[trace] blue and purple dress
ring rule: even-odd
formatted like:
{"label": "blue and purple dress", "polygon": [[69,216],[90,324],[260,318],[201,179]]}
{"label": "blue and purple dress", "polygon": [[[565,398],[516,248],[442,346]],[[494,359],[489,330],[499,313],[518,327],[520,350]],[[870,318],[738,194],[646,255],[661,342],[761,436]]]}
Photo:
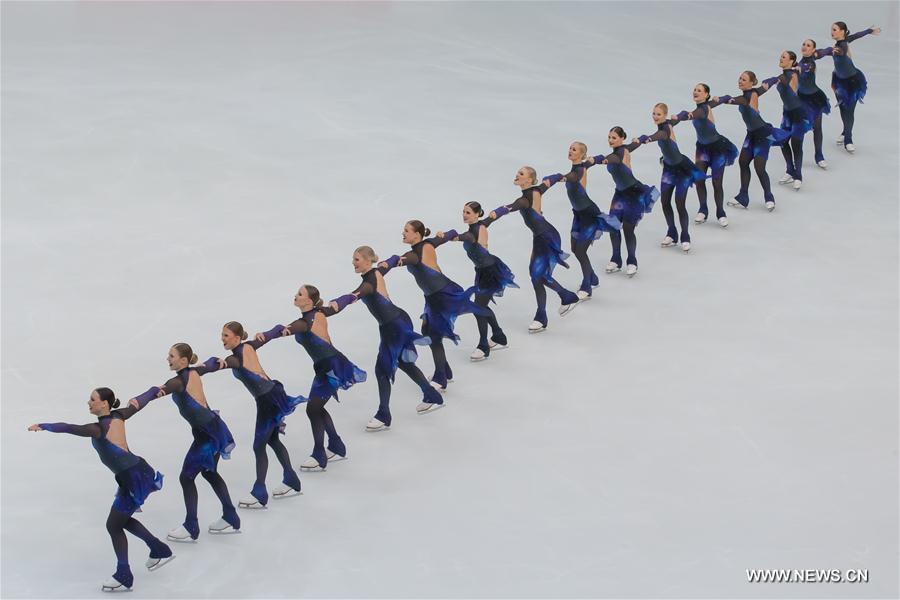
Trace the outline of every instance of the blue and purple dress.
{"label": "blue and purple dress", "polygon": [[867,81],[863,72],[856,68],[850,55],[849,43],[874,32],[871,28],[846,36],[844,40],[836,42],[834,47],[821,50],[824,55],[831,55],[834,62],[834,71],[832,77],[832,88],[836,96],[839,106],[850,106],[863,100],[867,91]]}
{"label": "blue and purple dress", "polygon": [[682,110],[677,116],[677,120],[672,121],[673,125],[685,120],[690,120],[695,130],[697,139],[695,159],[697,163],[702,163],[701,170],[711,169],[713,179],[718,179],[723,176],[725,167],[733,164],[738,155],[738,151],[733,143],[717,131],[711,110],[722,103],[709,99],[708,101],[697,104],[695,109],[690,113]]}
{"label": "blue and purple dress", "polygon": [[800,71],[798,77],[797,95],[807,112],[809,120],[813,123],[824,114],[829,114],[831,110],[831,105],[825,93],[817,86],[816,79],[817,60],[831,54],[832,48],[816,50],[812,56],[799,58]]}
{"label": "blue and purple dress", "polygon": [[[570,255],[562,250],[560,233],[534,207],[534,194],[543,195],[550,187],[542,183],[522,190],[522,195],[510,204],[499,207],[493,211],[498,219],[507,214],[518,211],[521,215],[524,223],[533,235],[532,251],[529,266],[530,277],[533,282],[548,284],[555,282],[553,272],[557,264],[569,269],[566,260]],[[575,299],[569,297],[563,298],[563,304],[568,304],[570,300],[577,302],[577,296],[570,292]]]}
{"label": "blue and purple dress", "polygon": [[360,369],[330,343],[312,332],[312,327],[318,313],[322,313],[324,318],[335,312],[329,309],[317,307],[303,313],[301,317],[287,326],[277,325],[264,333],[267,342],[280,337],[283,330],[288,329],[297,343],[301,345],[312,360],[315,374],[309,395],[310,400],[314,398],[329,399],[333,397],[338,400],[338,390],[346,390],[358,383],[366,382],[367,373]]}
{"label": "blue and purple dress", "polygon": [[192,478],[205,471],[216,472],[218,459],[229,459],[235,444],[232,434],[218,412],[200,404],[188,391],[188,381],[192,371],[201,376],[217,370],[217,364],[211,359],[199,367],[187,367],[178,371],[175,377],[166,382],[162,388],[152,387],[136,398],[141,408],[145,407],[148,403],[158,397],[161,391],[163,396],[171,394],[173,401],[184,420],[191,426],[193,441],[184,459],[181,475]]}
{"label": "blue and purple dress", "polygon": [[378,292],[378,274],[384,275],[389,269],[372,268],[361,275],[362,283],[351,293],[335,298],[339,311],[358,299],[362,301],[379,325],[380,342],[376,362],[376,374],[383,374],[393,383],[400,362],[415,363],[418,356],[416,346],[429,345],[432,339],[416,332],[410,317],[404,310],[396,306],[390,299]]}
{"label": "blue and purple dress", "polygon": [[660,193],[655,186],[649,186],[636,179],[632,171],[624,161],[625,151],[630,151],[637,148],[639,143],[617,146],[610,155],[600,155],[593,157],[593,164],[605,163],[608,172],[612,177],[615,184],[615,191],[610,206],[609,214],[624,223],[636,225],[642,219],[644,214],[650,213]]}
{"label": "blue and purple dress", "polygon": [[663,168],[661,180],[661,188],[664,192],[668,187],[673,187],[678,195],[682,195],[697,182],[707,179],[705,172],[699,169],[690,158],[681,153],[673,135],[671,128],[673,121],[665,121],[658,125],[658,130],[649,136],[643,135],[638,138],[641,145],[655,141],[660,149]]}
{"label": "blue and purple dress", "polygon": [[490,218],[485,218],[469,225],[468,230],[460,234],[455,230],[451,230],[445,233],[445,239],[461,241],[466,254],[473,264],[475,269],[475,276],[474,285],[465,291],[467,295],[486,296],[490,297],[492,302],[494,297],[503,297],[505,288],[519,288],[514,279],[514,275],[509,267],[498,257],[489,252],[487,248],[478,242],[480,232],[482,227],[488,227],[492,221]]}
{"label": "blue and purple dress", "polygon": [[760,96],[768,90],[762,86],[744,91],[741,96],[735,97],[726,95],[720,97],[720,103],[736,105],[748,131],[742,146],[742,151],[747,151],[753,159],[759,156],[767,159],[770,147],[774,145],[780,145],[786,142],[790,137],[790,132],[775,127],[764,120],[757,109],[753,108],[751,101],[754,95]]}
{"label": "blue and purple dress", "polygon": [[106,435],[113,420],[127,420],[138,410],[130,407],[110,411],[110,415],[98,417],[98,422],[84,425],[76,425],[65,423],[40,423],[41,429],[56,433],[66,433],[82,437],[90,437],[92,446],[96,451],[102,463],[114,474],[118,487],[112,506],[115,510],[128,514],[138,512],[150,494],[163,488],[163,475],[155,470],[142,458],[108,440]]}
{"label": "blue and purple dress", "polygon": [[480,316],[488,312],[470,300],[470,295],[460,286],[441,272],[430,267],[422,261],[422,253],[425,245],[430,245],[435,248],[448,241],[446,238],[427,238],[413,245],[411,250],[400,256],[395,255],[386,260],[388,268],[385,272],[397,266],[402,259],[403,264],[414,278],[418,286],[424,294],[425,304],[422,319],[424,320],[423,333],[434,341],[445,338],[451,339],[456,344],[460,338],[454,331],[454,324],[459,315],[470,313]]}

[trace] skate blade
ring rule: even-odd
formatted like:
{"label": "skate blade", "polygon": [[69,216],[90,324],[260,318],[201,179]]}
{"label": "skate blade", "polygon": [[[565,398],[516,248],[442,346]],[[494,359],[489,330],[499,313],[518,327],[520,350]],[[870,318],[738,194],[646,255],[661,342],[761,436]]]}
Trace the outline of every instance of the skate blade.
{"label": "skate blade", "polygon": [[577,305],[578,305],[580,301],[576,301],[576,302],[570,305],[566,305],[570,307],[563,312],[559,313],[560,317],[564,317],[572,313]]}
{"label": "skate blade", "polygon": [[632,277],[636,276],[637,272],[634,273],[625,275],[629,278],[634,278]]}
{"label": "skate blade", "polygon": [[130,592],[133,590],[130,588],[128,588],[123,585],[115,587],[110,587],[103,585],[101,587],[101,591],[107,593],[117,593]]}
{"label": "skate blade", "polygon": [[546,331],[548,329],[545,327],[538,329],[528,329],[528,333],[531,334],[536,334],[541,333]]}
{"label": "skate blade", "polygon": [[265,510],[269,507],[258,502],[259,501],[249,502],[239,501],[238,508],[253,510]]}
{"label": "skate blade", "polygon": [[490,348],[491,352],[508,349],[509,345],[507,344],[508,345],[495,344],[494,346],[490,346]]}
{"label": "skate blade", "polygon": [[368,426],[366,426],[365,431],[371,433],[390,430],[390,426],[385,425],[381,425],[381,426],[373,428]]}
{"label": "skate blade", "polygon": [[482,362],[488,359],[488,356],[482,356],[484,357],[474,358],[470,357],[470,362]]}
{"label": "skate blade", "polygon": [[157,570],[169,562],[170,562],[176,558],[176,555],[173,554],[172,556],[166,558],[160,559],[150,559],[158,561],[151,566],[147,566],[148,571],[153,571]]}
{"label": "skate blade", "polygon": [[616,268],[618,269],[607,269],[604,271],[608,274],[611,274],[619,272],[623,269],[620,268]]}
{"label": "skate blade", "polygon": [[325,470],[326,469],[317,464],[316,466],[312,467],[300,466],[300,470],[303,472],[309,473],[314,472],[324,472]]}
{"label": "skate blade", "polygon": [[197,543],[197,540],[192,538],[178,538],[168,535],[165,538],[169,541],[180,543]]}
{"label": "skate blade", "polygon": [[303,492],[301,491],[291,489],[290,491],[283,494],[278,495],[273,493],[273,498],[278,500],[303,495]]}
{"label": "skate blade", "polygon": [[442,404],[431,404],[428,409],[420,411],[417,408],[417,415],[423,415],[435,412],[441,409],[446,405]]}
{"label": "skate blade", "polygon": [[238,529],[234,529],[233,527],[229,527],[225,529],[219,530],[208,529],[208,533],[212,535],[228,535],[239,534],[243,532]]}

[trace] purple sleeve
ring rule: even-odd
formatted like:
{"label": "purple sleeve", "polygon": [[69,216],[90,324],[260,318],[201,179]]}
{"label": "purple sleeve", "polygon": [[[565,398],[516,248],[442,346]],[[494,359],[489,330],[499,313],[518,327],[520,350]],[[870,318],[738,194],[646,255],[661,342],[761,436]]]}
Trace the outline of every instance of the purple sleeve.
{"label": "purple sleeve", "polygon": [[833,56],[834,47],[829,47],[816,50],[814,55],[815,59],[820,59],[826,56]]}
{"label": "purple sleeve", "polygon": [[445,241],[452,241],[457,239],[461,235],[455,229],[451,229],[451,230],[444,232],[444,237]]}
{"label": "purple sleeve", "polygon": [[389,270],[396,268],[399,263],[400,259],[399,255],[393,255],[384,261],[387,265]]}
{"label": "purple sleeve", "polygon": [[676,117],[678,121],[689,120],[690,120],[690,115],[688,111],[684,110],[680,111],[682,112],[677,113]]}
{"label": "purple sleeve", "polygon": [[[777,76],[768,78],[762,81],[762,83],[770,87],[780,82],[783,75],[781,76]],[[761,86],[760,88],[756,88],[759,92],[764,93],[765,91]]]}
{"label": "purple sleeve", "polygon": [[57,433],[66,433],[82,437],[100,437],[101,432],[99,425],[95,423],[83,425],[76,425],[65,423],[40,423],[39,425],[42,430]]}
{"label": "purple sleeve", "polygon": [[276,339],[282,336],[282,332],[286,327],[280,324],[271,328],[271,329],[262,333],[264,337],[266,342]]}
{"label": "purple sleeve", "polygon": [[215,357],[211,357],[197,367],[196,366],[195,370],[200,376],[220,370],[218,361],[219,359]]}
{"label": "purple sleeve", "polygon": [[502,206],[492,211],[495,215],[497,219],[501,218],[511,212],[511,209],[506,206]]}
{"label": "purple sleeve", "polygon": [[744,100],[742,97],[738,98],[733,97],[730,95],[722,95],[724,96],[719,96],[719,100],[720,104],[732,104],[745,103],[743,102],[738,102]]}
{"label": "purple sleeve", "polygon": [[143,393],[133,398],[138,401],[139,406],[142,410],[148,403],[154,399],[156,399],[161,389],[161,388],[155,386],[150,388]]}
{"label": "purple sleeve", "polygon": [[564,175],[557,173],[545,177],[542,179],[550,182],[547,188],[551,187],[563,179]]}
{"label": "purple sleeve", "polygon": [[347,294],[337,297],[331,301],[338,305],[338,312],[342,310],[357,300],[356,296],[352,294]]}

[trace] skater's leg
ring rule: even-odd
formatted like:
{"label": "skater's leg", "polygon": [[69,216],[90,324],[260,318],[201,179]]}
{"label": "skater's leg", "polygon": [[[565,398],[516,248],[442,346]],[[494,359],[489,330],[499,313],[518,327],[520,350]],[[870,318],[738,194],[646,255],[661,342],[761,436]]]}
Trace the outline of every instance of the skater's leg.
{"label": "skater's leg", "polygon": [[766,201],[774,200],[774,199],[771,189],[770,180],[766,169],[767,157],[760,155],[753,159],[754,168],[763,190]]}
{"label": "skater's leg", "polygon": [[623,224],[622,230],[625,238],[627,253],[627,264],[632,265],[638,265],[636,255],[637,241],[635,231],[637,224],[626,221]]}
{"label": "skater's leg", "polygon": [[689,219],[686,207],[686,197],[689,187],[686,186],[676,190],[675,199],[676,208],[678,215],[681,231],[680,242],[690,242],[689,225]]}
{"label": "skater's leg", "polygon": [[678,236],[674,220],[674,213],[672,205],[672,199],[674,190],[674,186],[667,184],[661,184],[661,200],[662,208],[667,226],[667,231],[666,236],[673,240],[677,240]]}
{"label": "skater's leg", "polygon": [[823,149],[822,115],[820,113],[815,120],[813,126],[813,135],[815,156],[815,160],[817,163],[824,160]]}

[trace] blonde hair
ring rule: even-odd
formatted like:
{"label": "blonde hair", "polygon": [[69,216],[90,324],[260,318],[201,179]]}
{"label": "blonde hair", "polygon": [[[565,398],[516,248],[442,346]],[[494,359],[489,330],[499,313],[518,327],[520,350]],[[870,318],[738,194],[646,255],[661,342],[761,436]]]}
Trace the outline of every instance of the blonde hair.
{"label": "blonde hair", "polygon": [[[667,104],[662,102],[658,102],[653,108],[659,108],[663,111],[665,115],[668,115],[669,110]],[[669,127],[670,136],[673,142],[676,138],[674,129],[670,125]]]}
{"label": "blonde hair", "polygon": [[532,180],[532,183],[535,184],[537,183],[537,175],[536,171],[533,167],[527,166],[523,166],[522,169],[530,175]]}
{"label": "blonde hair", "polygon": [[362,245],[364,246],[357,247],[353,253],[358,254],[364,259],[373,264],[378,262],[378,257],[374,251],[370,246]]}
{"label": "blonde hair", "polygon": [[587,145],[582,142],[578,141],[574,141],[571,146],[576,146],[580,148],[582,152],[582,159],[586,158],[587,152]]}

